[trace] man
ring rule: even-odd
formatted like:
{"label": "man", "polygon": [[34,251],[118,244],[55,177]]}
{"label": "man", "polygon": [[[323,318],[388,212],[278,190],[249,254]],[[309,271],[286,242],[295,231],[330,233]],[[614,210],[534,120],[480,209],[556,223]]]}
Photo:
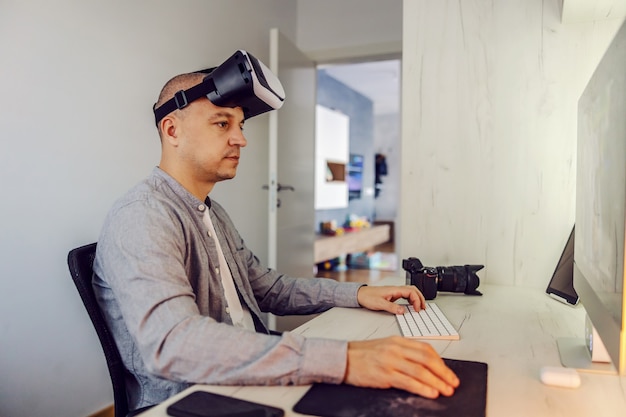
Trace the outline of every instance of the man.
{"label": "man", "polygon": [[[160,402],[194,383],[243,385],[341,383],[380,388],[395,387],[428,397],[452,394],[459,381],[430,345],[398,337],[376,340],[348,342],[304,337],[287,332],[279,336],[270,334],[260,318],[262,311],[277,314],[308,314],[324,311],[334,306],[361,307],[395,313],[404,309],[392,301],[405,297],[418,309],[426,302],[417,288],[411,286],[377,287],[319,279],[292,278],[263,267],[245,244],[222,207],[208,197],[215,183],[235,177],[242,149],[247,143],[243,134],[244,114],[241,107],[218,107],[205,96],[163,116],[157,123],[162,147],[161,161],[150,176],[117,201],[107,217],[98,244],[94,268],[94,288],[129,372],[129,404],[131,409]],[[154,107],[158,108],[178,92],[200,84],[205,75],[193,73],[176,76],[165,85]]]}

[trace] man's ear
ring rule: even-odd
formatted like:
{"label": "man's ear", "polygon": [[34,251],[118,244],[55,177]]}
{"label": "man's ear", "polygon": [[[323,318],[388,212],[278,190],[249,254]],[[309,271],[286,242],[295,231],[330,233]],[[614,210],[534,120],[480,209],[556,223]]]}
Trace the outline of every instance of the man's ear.
{"label": "man's ear", "polygon": [[162,134],[162,138],[173,146],[177,146],[178,142],[178,126],[176,118],[170,115],[168,115],[162,119],[159,123]]}

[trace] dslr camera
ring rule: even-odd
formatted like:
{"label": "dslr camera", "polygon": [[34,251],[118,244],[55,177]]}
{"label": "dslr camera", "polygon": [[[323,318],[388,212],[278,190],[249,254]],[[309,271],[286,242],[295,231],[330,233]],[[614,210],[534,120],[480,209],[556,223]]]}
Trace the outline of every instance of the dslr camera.
{"label": "dslr camera", "polygon": [[461,292],[468,295],[483,295],[477,290],[480,280],[476,273],[484,267],[484,265],[447,266],[425,267],[418,258],[411,257],[402,261],[402,266],[406,273],[406,284],[416,286],[423,294],[426,300],[431,300],[436,297],[437,291],[452,292]]}

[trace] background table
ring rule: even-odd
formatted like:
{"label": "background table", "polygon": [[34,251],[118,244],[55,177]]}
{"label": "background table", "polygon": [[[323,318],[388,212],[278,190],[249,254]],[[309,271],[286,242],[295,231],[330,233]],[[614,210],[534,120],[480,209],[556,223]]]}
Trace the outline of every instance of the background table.
{"label": "background table", "polygon": [[341,235],[328,236],[324,235],[320,235],[316,236],[314,244],[314,262],[318,263],[352,253],[361,252],[368,250],[379,244],[389,241],[390,237],[390,224],[385,224],[348,232]]}

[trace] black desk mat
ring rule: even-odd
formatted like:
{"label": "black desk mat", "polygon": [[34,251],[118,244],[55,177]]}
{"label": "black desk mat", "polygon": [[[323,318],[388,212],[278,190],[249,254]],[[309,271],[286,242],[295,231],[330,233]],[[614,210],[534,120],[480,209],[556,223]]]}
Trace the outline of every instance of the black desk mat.
{"label": "black desk mat", "polygon": [[436,417],[445,416],[484,417],[486,413],[487,379],[487,364],[480,362],[444,359],[447,364],[457,375],[461,382],[454,395],[450,397],[441,396],[436,399],[429,399],[397,389],[384,389],[364,388],[347,385],[314,384],[293,408],[294,412],[325,417]]}

